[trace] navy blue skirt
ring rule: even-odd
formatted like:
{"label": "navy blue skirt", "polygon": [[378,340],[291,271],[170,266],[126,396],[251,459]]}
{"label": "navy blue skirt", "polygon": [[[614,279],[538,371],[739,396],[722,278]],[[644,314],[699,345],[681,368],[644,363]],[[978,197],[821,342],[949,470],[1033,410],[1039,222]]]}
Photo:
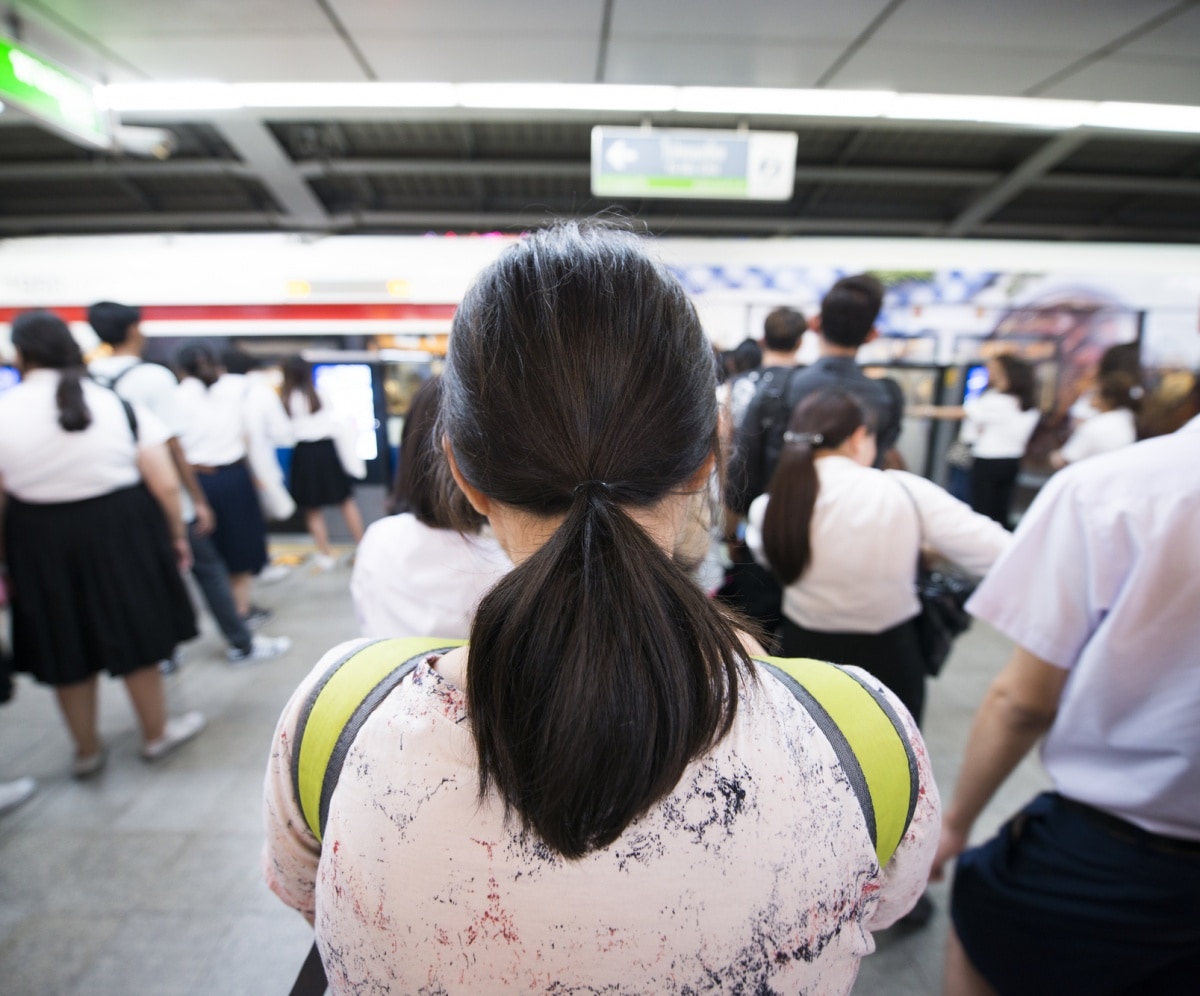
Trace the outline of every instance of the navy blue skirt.
{"label": "navy blue skirt", "polygon": [[90,499],[54,504],[27,503],[8,496],[4,528],[11,584],[14,667],[47,685],[67,685],[81,682],[104,670],[117,677],[151,666],[170,656],[178,644],[197,635],[195,616],[177,565],[162,509],[142,484]]}
{"label": "navy blue skirt", "polygon": [[230,574],[248,573],[257,574],[267,563],[266,525],[254,485],[245,460],[210,470],[197,470],[197,479],[214,511],[217,525],[211,538]]}

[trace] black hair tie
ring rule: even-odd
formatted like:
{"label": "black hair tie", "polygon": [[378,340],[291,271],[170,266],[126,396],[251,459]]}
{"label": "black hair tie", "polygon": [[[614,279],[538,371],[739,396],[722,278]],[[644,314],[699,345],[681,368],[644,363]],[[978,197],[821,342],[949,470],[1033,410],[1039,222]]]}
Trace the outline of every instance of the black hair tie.
{"label": "black hair tie", "polygon": [[597,480],[582,481],[574,487],[572,492],[573,498],[583,497],[588,503],[607,502],[613,498],[613,488],[609,483]]}

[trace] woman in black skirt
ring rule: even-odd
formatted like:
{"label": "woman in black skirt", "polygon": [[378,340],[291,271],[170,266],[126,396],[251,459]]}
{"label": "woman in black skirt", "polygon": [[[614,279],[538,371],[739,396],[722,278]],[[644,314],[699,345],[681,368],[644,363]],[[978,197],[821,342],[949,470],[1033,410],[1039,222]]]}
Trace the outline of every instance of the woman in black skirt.
{"label": "woman in black skirt", "polygon": [[1011,536],[997,524],[976,513],[929,480],[907,472],[876,470],[873,418],[856,397],[840,388],[818,390],[801,401],[790,418],[784,449],[766,495],[755,500],[750,509],[747,541],[757,556],[763,555],[784,587],[781,656],[812,657],[865,668],[887,685],[920,722],[924,701],[926,668],[914,624],[921,607],[914,588],[918,557],[924,547],[976,574],[983,574],[1007,547]]}
{"label": "woman in black skirt", "polygon": [[356,545],[364,534],[362,517],[354,498],[349,477],[343,468],[334,439],[337,426],[329,406],[325,404],[314,386],[311,365],[297,355],[284,362],[282,394],[284,406],[292,422],[296,443],[291,464],[290,491],[297,506],[303,511],[307,528],[317,548],[314,563],[324,571],[334,565],[322,508],[337,506]]}
{"label": "woman in black skirt", "polygon": [[179,510],[179,484],[166,444],[168,430],[144,408],[125,406],[115,393],[86,379],[80,351],[63,320],[48,312],[26,312],[14,320],[12,335],[24,381],[0,397],[0,466],[3,545],[10,579],[15,667],[52,686],[75,746],[74,775],[84,778],[99,771],[107,757],[97,729],[98,672],[106,671],[123,679],[141,729],[143,758],[154,761],[202,731],[205,717],[195,712],[168,719],[159,661],[171,656],[177,644],[197,635],[194,616],[180,573],[191,558]]}

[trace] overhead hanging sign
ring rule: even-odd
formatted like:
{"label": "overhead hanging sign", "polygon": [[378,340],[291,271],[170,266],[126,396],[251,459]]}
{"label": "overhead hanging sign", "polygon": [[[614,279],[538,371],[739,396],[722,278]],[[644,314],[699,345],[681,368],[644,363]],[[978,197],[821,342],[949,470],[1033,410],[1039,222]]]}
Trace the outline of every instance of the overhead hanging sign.
{"label": "overhead hanging sign", "polygon": [[592,129],[591,168],[591,188],[593,196],[788,201],[793,195],[798,137],[795,133],[775,132],[632,128],[597,126]]}
{"label": "overhead hanging sign", "polygon": [[91,83],[8,39],[0,38],[0,102],[16,107],[38,122],[79,143],[100,148],[109,148],[111,143],[108,115],[96,105]]}

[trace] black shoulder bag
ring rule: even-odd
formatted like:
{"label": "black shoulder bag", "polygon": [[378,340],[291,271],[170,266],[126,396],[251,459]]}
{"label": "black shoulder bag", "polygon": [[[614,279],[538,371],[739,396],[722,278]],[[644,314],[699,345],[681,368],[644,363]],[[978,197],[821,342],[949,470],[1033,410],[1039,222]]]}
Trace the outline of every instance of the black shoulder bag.
{"label": "black shoulder bag", "polygon": [[950,653],[955,639],[970,627],[972,619],[963,606],[975,589],[977,583],[966,577],[950,571],[930,569],[926,564],[923,552],[923,521],[919,507],[908,488],[897,480],[912,505],[917,521],[920,539],[915,578],[915,590],[921,605],[921,611],[916,620],[918,639],[927,673],[935,678],[940,673]]}

